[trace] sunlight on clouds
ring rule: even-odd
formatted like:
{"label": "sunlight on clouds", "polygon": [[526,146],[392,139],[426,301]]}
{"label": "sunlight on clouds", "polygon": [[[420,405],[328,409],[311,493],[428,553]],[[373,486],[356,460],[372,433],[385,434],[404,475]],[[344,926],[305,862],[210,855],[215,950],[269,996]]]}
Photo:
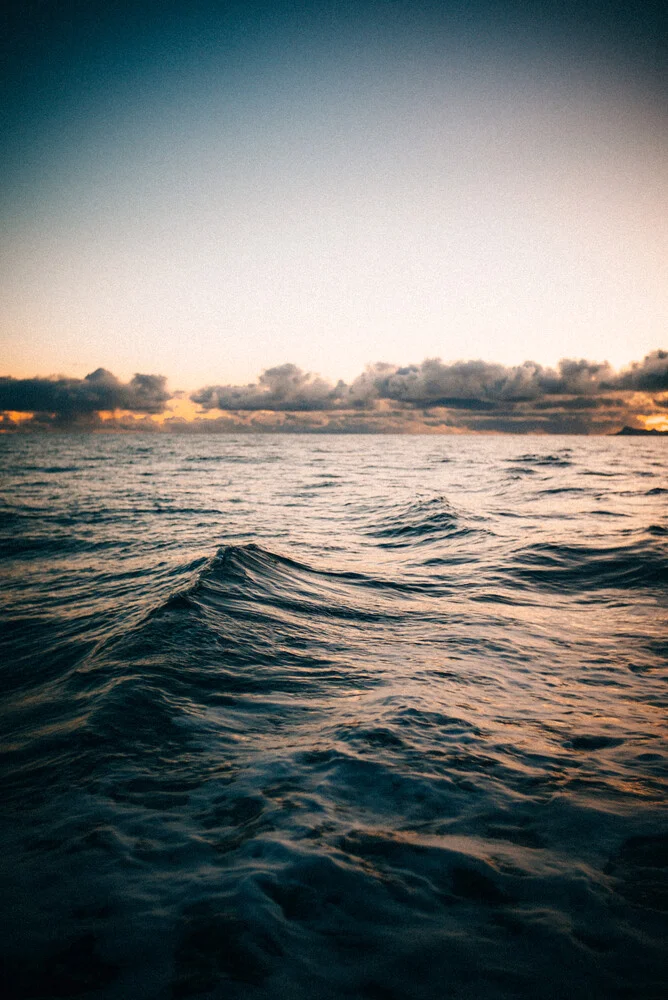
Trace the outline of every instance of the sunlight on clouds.
{"label": "sunlight on clouds", "polygon": [[645,429],[652,430],[652,429],[663,432],[668,432],[668,415],[660,414],[653,414],[647,416],[639,415],[638,419],[643,425]]}

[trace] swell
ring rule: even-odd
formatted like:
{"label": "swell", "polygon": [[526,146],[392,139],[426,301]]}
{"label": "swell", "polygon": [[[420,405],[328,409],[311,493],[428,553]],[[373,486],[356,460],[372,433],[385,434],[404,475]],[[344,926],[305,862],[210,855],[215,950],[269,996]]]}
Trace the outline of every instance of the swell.
{"label": "swell", "polygon": [[[251,542],[246,544],[222,546],[201,570],[186,589],[175,592],[164,605],[165,610],[190,604],[214,608],[229,600],[256,602],[330,618],[338,617],[363,621],[384,620],[394,616],[383,596],[386,591],[409,597],[424,590],[421,583],[380,578],[353,571],[339,571],[311,566],[284,555],[280,555]],[[153,613],[159,615],[164,609],[160,606]]]}
{"label": "swell", "polygon": [[[384,629],[400,630],[414,594],[358,574],[321,571],[253,544],[224,546],[191,576],[189,585],[177,589],[139,617],[133,611],[130,623],[108,628],[106,635],[85,634],[79,621],[70,640],[62,623],[59,641],[44,642],[51,624],[48,618],[33,620],[39,634],[3,681],[15,690],[3,707],[7,755],[2,773],[12,787],[34,788],[42,779],[44,767],[57,758],[72,780],[88,780],[115,755],[130,760],[173,749],[187,743],[193,727],[206,729],[206,713],[221,708],[247,710],[249,700],[260,698],[265,707],[255,721],[264,729],[278,724],[271,714],[272,699],[288,698],[316,702],[330,691],[372,687],[382,679],[367,654]],[[26,620],[15,625],[19,637],[26,627]],[[26,674],[25,660],[34,668]]]}
{"label": "swell", "polygon": [[520,465],[559,468],[565,468],[569,467],[573,464],[571,458],[571,449],[564,449],[555,454],[528,453],[505,461],[511,466]]}
{"label": "swell", "polygon": [[650,526],[641,538],[624,545],[614,545],[597,548],[585,545],[570,545],[554,543],[535,544],[521,549],[509,566],[505,579],[530,587],[575,594],[608,589],[633,591],[643,588],[665,590],[668,579],[668,553],[662,540],[664,531],[656,531],[656,526]]}
{"label": "swell", "polygon": [[433,496],[402,503],[384,503],[371,524],[365,527],[364,533],[377,540],[377,546],[387,548],[407,548],[456,538],[463,539],[480,531],[480,527],[471,523],[474,519],[456,508],[444,496]]}

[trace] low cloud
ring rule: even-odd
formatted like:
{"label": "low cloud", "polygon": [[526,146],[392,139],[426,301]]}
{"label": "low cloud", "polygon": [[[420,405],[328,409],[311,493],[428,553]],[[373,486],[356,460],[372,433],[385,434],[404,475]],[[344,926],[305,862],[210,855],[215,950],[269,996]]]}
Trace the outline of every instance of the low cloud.
{"label": "low cloud", "polygon": [[260,410],[301,412],[331,409],[340,403],[346,388],[341,381],[335,386],[316,375],[304,372],[294,364],[287,363],[264,371],[257,383],[239,387],[230,385],[208,386],[192,394],[190,398],[205,409],[248,411]]}
{"label": "low cloud", "polygon": [[266,369],[255,383],[240,386],[212,383],[184,398],[184,393],[170,394],[163,376],[137,374],[126,384],[102,367],[82,379],[64,377],[24,379],[0,378],[0,432],[62,428],[114,431],[169,431],[175,433],[224,432],[259,433],[284,432],[333,433],[454,433],[467,431],[529,433],[612,433],[624,426],[664,425],[668,408],[668,351],[657,350],[617,373],[608,363],[566,358],[552,369],[529,361],[513,367],[476,360],[446,363],[436,357],[406,367],[381,362],[371,365],[350,383],[329,381],[289,363]]}
{"label": "low cloud", "polygon": [[643,361],[634,363],[627,369],[619,375],[614,387],[621,389],[628,389],[652,392],[668,391],[668,351],[662,350],[656,350],[645,357]]}
{"label": "low cloud", "polygon": [[20,379],[0,376],[0,411],[9,412],[32,413],[34,424],[97,425],[100,421],[99,412],[122,410],[149,415],[163,413],[170,396],[164,376],[137,374],[127,383],[123,383],[109,371],[100,368],[81,379],[65,377]]}
{"label": "low cloud", "polygon": [[[435,357],[414,365],[400,366],[381,362],[371,365],[351,383],[332,383],[289,364],[266,370],[256,383],[241,387],[209,385],[189,397],[205,411],[220,410],[242,430],[287,430],[297,426],[311,431],[356,432],[386,430],[413,432],[464,430],[561,433],[610,433],[625,424],[642,427],[639,417],[654,415],[666,406],[663,398],[651,395],[668,391],[668,351],[657,350],[618,373],[606,362],[564,358],[554,369],[529,361],[513,367],[476,360],[446,363]],[[287,420],[285,413],[321,413],[327,419]],[[262,419],[248,419],[248,411],[263,411]]]}
{"label": "low cloud", "polygon": [[564,395],[593,395],[605,389],[623,388],[634,389],[668,388],[666,376],[668,368],[664,352],[657,351],[624,375],[616,376],[609,364],[564,358],[554,370],[530,361],[511,367],[480,361],[461,361],[447,364],[438,359],[427,359],[420,364],[401,368],[384,364],[371,365],[350,387],[351,395],[360,402],[369,402],[375,399],[390,399],[418,406],[443,406],[468,410],[488,410],[507,402],[535,401],[547,396]]}

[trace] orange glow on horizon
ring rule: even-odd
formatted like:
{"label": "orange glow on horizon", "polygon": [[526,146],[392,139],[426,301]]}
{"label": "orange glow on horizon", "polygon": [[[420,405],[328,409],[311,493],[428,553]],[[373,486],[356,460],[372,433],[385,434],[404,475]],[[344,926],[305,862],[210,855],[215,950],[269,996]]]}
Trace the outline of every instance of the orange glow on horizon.
{"label": "orange glow on horizon", "polygon": [[[412,408],[388,399],[375,400],[373,406],[363,410],[343,409],[300,411],[261,409],[238,410],[206,409],[193,402],[186,392],[179,392],[168,400],[163,413],[148,413],[122,409],[94,412],[50,414],[42,415],[19,411],[6,411],[0,429],[2,434],[21,426],[25,429],[73,429],[110,432],[129,430],[161,431],[198,429],[219,431],[268,432],[396,433],[421,435],[518,433],[525,433],[528,419],[531,434],[556,433],[549,424],[550,418],[564,416],[567,396],[550,397],[551,409],[534,410],[526,403],[518,404],[507,416],[506,428],[490,426],[484,415],[479,419],[444,407]],[[614,434],[626,425],[649,431],[668,432],[668,392],[625,391],[618,398],[609,399],[602,393],[602,408],[584,422],[584,433]]]}
{"label": "orange glow on horizon", "polygon": [[658,414],[653,414],[651,415],[639,415],[638,420],[642,422],[644,429],[651,430],[656,430],[662,432],[668,432],[668,415]]}

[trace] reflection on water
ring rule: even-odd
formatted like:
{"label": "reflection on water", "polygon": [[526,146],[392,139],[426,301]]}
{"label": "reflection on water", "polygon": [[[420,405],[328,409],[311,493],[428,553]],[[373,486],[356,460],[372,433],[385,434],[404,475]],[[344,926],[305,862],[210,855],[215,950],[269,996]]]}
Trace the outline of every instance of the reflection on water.
{"label": "reflection on water", "polygon": [[666,816],[666,582],[668,578],[665,441],[612,439],[79,436],[1,437],[3,609],[2,666],[2,955],[10,996],[367,998],[655,997],[664,996],[668,839]]}

